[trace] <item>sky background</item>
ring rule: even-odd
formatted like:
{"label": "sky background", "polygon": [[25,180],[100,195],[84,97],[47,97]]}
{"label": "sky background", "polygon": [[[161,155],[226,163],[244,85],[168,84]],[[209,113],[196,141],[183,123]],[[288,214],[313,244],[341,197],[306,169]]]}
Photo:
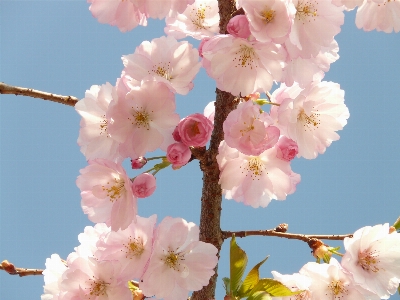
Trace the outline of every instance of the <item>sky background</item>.
{"label": "sky background", "polygon": [[[284,201],[274,201],[266,208],[255,209],[233,201],[223,200],[222,230],[252,230],[273,228],[280,223],[289,223],[289,232],[309,234],[340,234],[351,233],[363,226],[394,222],[400,214],[399,178],[400,128],[400,34],[360,31],[354,24],[355,12],[346,13],[345,23],[338,37],[340,58],[326,75],[325,80],[338,82],[345,91],[345,102],[351,112],[348,124],[339,134],[341,138],[315,160],[295,159],[292,163],[292,169],[303,177],[295,192]],[[85,227],[92,224],[81,211],[79,190],[74,183],[81,169],[87,164],[77,145],[80,117],[72,107],[37,99],[11,95],[0,95],[0,172],[0,260],[7,259],[18,267],[33,268],[44,268],[45,260],[54,252],[65,258],[78,244],[77,236]],[[88,10],[89,5],[83,1],[12,1],[0,0],[0,81],[13,85],[82,98],[91,85],[109,82],[114,84],[122,69],[121,55],[132,54],[140,42],[163,36],[164,21],[149,20],[149,25],[124,34],[114,27],[97,23]],[[164,170],[157,174],[157,189],[153,196],[139,201],[139,214],[146,217],[157,213],[159,223],[165,216],[180,217],[199,224],[201,188],[202,184],[198,162],[194,161],[178,171]],[[297,272],[307,261],[314,261],[306,242],[270,237],[248,237],[237,241],[249,256],[249,268],[270,254],[269,260],[261,267],[261,277],[271,277],[271,269],[285,274]],[[44,279],[40,276],[19,278],[0,272],[0,300],[29,300],[40,299]],[[191,113],[202,112],[207,103],[215,98],[215,84],[202,69],[194,81],[195,87],[187,96],[177,96],[177,112],[183,117]],[[229,276],[228,240],[224,245],[220,261],[217,300],[223,299],[222,277]],[[331,246],[342,245],[342,242],[330,242]],[[133,178],[137,173],[128,170]],[[397,295],[390,299],[400,299]]]}

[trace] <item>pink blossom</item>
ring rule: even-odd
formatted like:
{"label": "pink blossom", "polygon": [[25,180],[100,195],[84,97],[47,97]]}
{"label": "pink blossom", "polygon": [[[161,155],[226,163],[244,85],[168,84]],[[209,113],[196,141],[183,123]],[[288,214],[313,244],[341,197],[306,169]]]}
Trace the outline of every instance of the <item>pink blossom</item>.
{"label": "pink blossom", "polygon": [[332,142],[339,139],[339,135],[335,132],[340,130],[346,125],[349,114],[348,110],[344,102],[344,91],[340,89],[340,85],[332,82],[321,82],[317,81],[310,84],[303,89],[296,84],[289,88],[282,84],[280,88],[274,91],[272,96],[273,102],[277,102],[281,106],[271,108],[271,116],[277,121],[276,125],[280,128],[282,134],[298,143],[298,155],[308,159],[312,159],[317,157],[318,153],[322,154]]}
{"label": "pink blossom", "polygon": [[131,182],[122,166],[113,162],[101,159],[90,160],[88,166],[80,170],[81,175],[77,179],[76,183],[80,190],[82,199],[81,204],[84,213],[88,215],[89,219],[93,222],[105,222],[111,225],[112,230],[124,229],[135,219],[137,211],[137,199],[132,193]]}
{"label": "pink blossom", "polygon": [[89,9],[94,17],[97,18],[100,23],[106,23],[118,27],[120,31],[125,32],[131,30],[139,25],[146,26],[147,22],[145,14],[139,10],[133,1],[120,1],[98,0],[88,0],[89,3],[91,3]]}
{"label": "pink blossom", "polygon": [[153,237],[157,216],[153,215],[148,218],[137,216],[137,223],[131,223],[125,230],[113,231],[110,232],[97,242],[98,249],[95,256],[102,260],[112,260],[119,261],[123,267],[120,275],[130,280],[135,278],[140,279],[144,272],[152,251]]}
{"label": "pink blossom", "polygon": [[291,28],[296,12],[295,8],[292,1],[282,0],[266,0],[262,1],[256,0],[239,0],[238,3],[244,10],[248,19],[249,19],[250,30],[253,36],[260,42],[267,42],[284,43],[290,32]]}
{"label": "pink blossom", "polygon": [[99,261],[93,258],[88,258],[78,257],[73,262],[68,264],[68,269],[63,275],[63,279],[61,283],[62,290],[65,294],[62,299],[67,300],[85,299],[90,300],[112,300],[116,299],[121,300],[132,300],[132,294],[127,285],[127,279],[121,276],[121,264],[117,261]]}
{"label": "pink blossom", "polygon": [[[139,81],[156,80],[165,84],[175,93],[186,95],[193,87],[193,80],[200,68],[199,55],[197,50],[192,47],[192,45],[185,41],[179,42],[174,38],[169,36],[153,39],[151,42],[147,41],[142,42],[136,49],[134,53],[122,57],[123,62],[125,67],[124,72],[133,79]],[[151,0],[156,4],[160,2]]]}
{"label": "pink blossom", "polygon": [[198,147],[202,147],[206,145],[210,138],[212,133],[213,127],[213,123],[207,118],[202,114],[196,113],[188,116],[180,121],[178,125],[179,136],[180,136],[182,142],[188,146]]}
{"label": "pink blossom", "polygon": [[396,32],[396,33],[400,31],[400,1],[382,0],[365,0],[363,4],[358,8],[356,16],[356,23],[357,27],[366,31],[370,31],[375,29],[378,31],[383,31],[387,33]]}
{"label": "pink blossom", "polygon": [[330,299],[353,300],[365,300],[363,299],[379,300],[380,298],[376,295],[358,286],[353,280],[352,275],[342,268],[335,258],[331,258],[329,264],[321,264],[313,262],[310,262],[303,266],[299,272],[300,274],[308,276],[311,280],[311,285],[308,287],[312,294],[311,300]]}
{"label": "pink blossom", "polygon": [[277,148],[273,147],[265,151],[258,156],[252,156],[246,155],[233,148],[230,148],[223,140],[219,147],[219,152],[217,159],[221,173],[219,182],[224,193],[226,199],[233,199],[238,202],[242,202],[246,205],[250,205],[255,208],[260,207],[266,207],[272,199],[281,200],[285,200],[288,194],[292,194],[295,190],[297,185],[300,181],[300,175],[292,172],[289,162],[277,158]]}
{"label": "pink blossom", "polygon": [[172,134],[173,138],[176,142],[181,142],[181,138],[179,132],[178,126],[176,126]]}
{"label": "pink blossom", "polygon": [[166,26],[164,32],[168,35],[175,37],[177,40],[189,36],[194,38],[200,40],[206,37],[211,37],[219,32],[219,15],[218,2],[214,0],[197,0],[191,5],[187,6],[186,10],[181,14],[171,17],[165,17]]}
{"label": "pink blossom", "polygon": [[342,259],[341,266],[353,274],[355,282],[365,288],[370,290],[378,295],[383,299],[388,299],[391,295],[395,293],[400,281],[400,234],[396,232],[389,233],[389,224],[369,226],[361,228],[354,233],[352,238],[345,238],[344,245],[346,252]]}
{"label": "pink blossom", "polygon": [[155,177],[151,174],[147,173],[143,173],[139,175],[133,180],[132,187],[133,195],[137,197],[138,198],[144,198],[148,197],[152,195],[156,188],[156,181]]}
{"label": "pink blossom", "polygon": [[204,44],[211,38],[208,37],[204,37],[206,38],[203,38],[200,42],[198,50],[200,58],[201,57],[203,57],[203,54],[202,53]]}
{"label": "pink blossom", "polygon": [[274,126],[271,126],[273,122],[268,113],[260,112],[260,107],[252,101],[249,101],[240,103],[237,108],[229,113],[223,124],[224,135],[225,141],[229,147],[235,148],[244,154],[257,156],[266,150],[274,146],[279,138],[280,132],[278,128]]}
{"label": "pink blossom", "polygon": [[193,223],[189,223],[180,218],[176,218],[166,217],[159,225],[156,231],[153,249],[149,264],[140,284],[140,287],[145,295],[149,297],[154,295],[157,299],[172,300],[186,300],[188,296],[188,292],[200,290],[204,286],[208,285],[210,277],[214,274],[214,268],[218,262],[217,253],[217,249],[213,245],[199,241],[199,228]]}
{"label": "pink blossom", "polygon": [[178,169],[184,165],[190,160],[191,156],[191,152],[189,147],[182,143],[178,142],[170,145],[167,149],[167,159],[171,164],[172,162],[172,168],[176,170],[177,169]]}
{"label": "pink blossom", "polygon": [[298,147],[296,142],[284,136],[282,136],[279,140],[277,144],[277,157],[280,159],[287,161],[291,161],[298,153]]}
{"label": "pink blossom", "polygon": [[193,4],[195,0],[165,0],[161,1],[147,0],[134,0],[140,11],[146,14],[148,17],[156,19],[157,18],[161,20],[168,16],[174,16],[178,13],[184,12],[188,5]]}
{"label": "pink blossom", "polygon": [[46,268],[43,272],[45,285],[43,286],[44,290],[44,294],[41,295],[41,300],[57,300],[62,299],[64,292],[60,292],[60,286],[62,279],[62,277],[67,268],[65,261],[62,260],[58,254],[52,254],[50,258],[47,258],[45,264]]}
{"label": "pink blossom", "polygon": [[166,150],[167,145],[172,144],[172,138],[171,133],[179,121],[179,117],[175,112],[175,99],[174,95],[164,83],[153,81],[142,82],[141,87],[132,87],[131,91],[123,98],[114,99],[110,106],[107,116],[115,121],[108,128],[113,137],[121,142],[120,149],[121,155],[125,157],[136,157],[143,156],[149,151],[154,151],[159,147]]}
{"label": "pink blossom", "polygon": [[213,124],[214,124],[215,108],[215,101],[210,101],[206,106],[204,110],[204,116],[209,119],[212,123]]}
{"label": "pink blossom", "polygon": [[101,239],[107,234],[111,231],[111,228],[104,223],[98,223],[93,226],[87,226],[84,228],[84,232],[79,234],[78,237],[80,244],[79,246],[74,248],[75,252],[69,254],[67,260],[69,264],[77,257],[93,257],[97,258],[94,253],[98,250],[97,246],[97,242]]}
{"label": "pink blossom", "polygon": [[339,7],[330,1],[308,0],[310,1],[295,0],[291,0],[296,8],[296,13],[293,25],[288,39],[285,43],[286,47],[293,47],[297,52],[297,56],[304,58],[310,58],[311,56],[315,56],[320,52],[322,47],[329,47],[335,35],[341,31],[340,27],[344,22],[344,18],[343,7]]}
{"label": "pink blossom", "polygon": [[82,117],[80,124],[80,130],[78,140],[82,152],[88,160],[91,159],[102,158],[114,161],[121,161],[122,159],[118,152],[119,142],[112,137],[108,131],[108,127],[110,120],[106,118],[106,112],[110,103],[116,95],[112,85],[109,82],[101,86],[93,85],[85,94],[85,98],[76,103],[75,108],[76,110]]}
{"label": "pink blossom", "polygon": [[227,29],[228,33],[235,37],[247,39],[251,34],[249,27],[249,22],[245,15],[237,15],[230,19],[227,25]]}
{"label": "pink blossom", "polygon": [[282,70],[286,56],[285,50],[281,46],[270,43],[262,43],[254,40],[250,41],[240,38],[236,38],[230,35],[218,35],[211,38],[204,45],[202,49],[203,58],[202,63],[209,76],[216,80],[217,88],[235,95],[247,95],[258,91],[263,92],[270,90],[274,81],[280,81],[282,77]]}
{"label": "pink blossom", "polygon": [[147,160],[145,157],[141,156],[135,159],[131,159],[131,165],[132,169],[141,169],[145,164],[146,166]]}

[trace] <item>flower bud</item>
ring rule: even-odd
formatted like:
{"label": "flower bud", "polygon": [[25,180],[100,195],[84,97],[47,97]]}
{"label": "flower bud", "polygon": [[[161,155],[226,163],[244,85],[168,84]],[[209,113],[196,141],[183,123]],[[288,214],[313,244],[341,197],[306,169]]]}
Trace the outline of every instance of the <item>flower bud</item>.
{"label": "flower bud", "polygon": [[180,121],[178,125],[178,129],[181,140],[181,142],[188,146],[198,147],[202,147],[206,145],[211,136],[213,128],[212,122],[202,114],[196,113],[188,116]]}
{"label": "flower bud", "polygon": [[250,35],[251,33],[249,27],[249,22],[245,15],[238,15],[230,19],[230,20],[227,26],[227,29],[228,33],[235,37],[243,38],[247,39]]}
{"label": "flower bud", "polygon": [[144,198],[148,197],[153,194],[156,188],[156,182],[155,177],[151,174],[147,173],[143,173],[143,174],[138,175],[134,180],[132,184],[132,191],[135,196],[139,198]]}
{"label": "flower bud", "polygon": [[147,159],[146,158],[141,156],[142,157],[139,157],[135,159],[131,159],[131,165],[132,169],[140,169],[147,163]]}
{"label": "flower bud", "polygon": [[332,255],[332,252],[329,250],[333,248],[331,247],[329,247],[320,240],[313,238],[308,242],[309,247],[313,250],[312,252],[313,256],[317,259],[318,262],[321,258],[324,262],[328,263]]}
{"label": "flower bud", "polygon": [[184,165],[190,160],[191,156],[191,152],[188,146],[182,143],[175,143],[168,146],[167,151],[167,156],[166,154],[167,159],[171,164],[172,162],[172,167],[174,170],[178,169]]}
{"label": "flower bud", "polygon": [[284,136],[282,136],[279,140],[277,144],[277,158],[287,161],[290,161],[295,158],[295,157],[298,153],[298,146],[296,142]]}

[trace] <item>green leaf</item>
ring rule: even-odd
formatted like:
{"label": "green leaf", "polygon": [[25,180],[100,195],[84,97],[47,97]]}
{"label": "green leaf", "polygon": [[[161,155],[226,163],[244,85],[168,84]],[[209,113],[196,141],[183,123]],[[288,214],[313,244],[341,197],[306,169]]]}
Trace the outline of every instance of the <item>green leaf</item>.
{"label": "green leaf", "polygon": [[267,278],[262,278],[264,279],[260,279],[256,286],[255,286],[251,292],[254,296],[254,293],[261,291],[266,292],[273,297],[284,297],[299,294],[303,291],[299,291],[293,292],[290,289],[280,282],[276,280]]}
{"label": "green leaf", "polygon": [[222,279],[224,284],[224,288],[227,296],[230,292],[230,279],[226,277],[225,277],[223,278]]}
{"label": "green leaf", "polygon": [[236,296],[237,291],[246,267],[248,259],[246,254],[236,243],[235,236],[233,235],[231,240],[230,251],[230,295]]}
{"label": "green leaf", "polygon": [[254,266],[250,272],[248,274],[240,287],[238,292],[238,296],[241,298],[247,297],[256,284],[258,283],[259,279],[259,269],[262,264],[268,259],[268,255],[266,258]]}
{"label": "green leaf", "polygon": [[272,300],[272,298],[268,293],[264,292],[257,292],[255,293],[246,299],[249,300]]}
{"label": "green leaf", "polygon": [[400,229],[400,216],[395,222],[393,225],[397,231]]}
{"label": "green leaf", "polygon": [[397,289],[400,296],[400,284],[398,288],[399,289]]}

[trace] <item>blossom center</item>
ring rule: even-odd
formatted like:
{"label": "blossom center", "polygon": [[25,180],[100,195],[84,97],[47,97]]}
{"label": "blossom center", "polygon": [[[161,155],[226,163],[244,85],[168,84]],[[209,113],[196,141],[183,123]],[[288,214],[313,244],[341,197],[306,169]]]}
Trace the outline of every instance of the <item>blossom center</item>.
{"label": "blossom center", "polygon": [[149,125],[151,120],[150,116],[148,112],[144,110],[134,110],[133,115],[134,119],[132,122],[132,124],[139,128],[143,127],[148,130],[150,126]]}
{"label": "blossom center", "polygon": [[299,20],[301,19],[306,20],[306,19],[310,22],[309,18],[308,17],[314,18],[318,15],[317,13],[317,9],[315,9],[313,3],[311,3],[311,1],[302,2],[304,1],[299,1],[297,8],[296,6],[297,13],[296,11],[296,16]]}
{"label": "blossom center", "polygon": [[329,289],[335,297],[333,298],[336,298],[336,296],[339,296],[339,298],[342,298],[338,295],[343,294],[348,294],[348,290],[345,287],[343,283],[339,280],[332,280],[330,284],[328,286]]}
{"label": "blossom center", "polygon": [[152,72],[159,76],[164,78],[169,81],[172,79],[169,73],[170,67],[170,62],[168,62],[167,66],[158,65],[154,65],[151,71],[151,72],[147,72],[150,74]]}
{"label": "blossom center", "polygon": [[266,9],[261,12],[261,16],[263,17],[264,22],[269,23],[274,19],[275,15],[275,11],[271,9]]}
{"label": "blossom center", "polygon": [[303,108],[301,108],[299,112],[297,117],[297,121],[303,123],[304,130],[309,130],[316,129],[318,128],[320,124],[319,113],[312,113],[309,115],[308,116]]}
{"label": "blossom center", "polygon": [[254,58],[256,58],[256,54],[253,48],[246,45],[240,45],[240,50],[234,54],[236,54],[239,55],[238,64],[243,67],[248,67],[249,65],[252,70],[253,66]]}
{"label": "blossom center", "polygon": [[263,174],[265,167],[259,157],[251,157],[248,162],[244,169],[246,171],[251,173],[250,177],[251,176],[253,180],[257,178],[257,180],[261,180],[260,179],[259,177]]}
{"label": "blossom center", "polygon": [[101,119],[99,127],[100,131],[100,135],[104,135],[103,134],[107,136],[107,137],[111,136],[107,133],[107,130],[108,122],[105,115],[103,115],[102,117],[102,121]]}
{"label": "blossom center", "polygon": [[195,121],[190,127],[190,128],[188,132],[189,136],[193,137],[199,134],[200,134],[200,130],[198,126],[199,123]]}
{"label": "blossom center", "polygon": [[[114,178],[114,185],[113,185],[110,187],[102,186],[103,191],[106,191],[107,193],[107,197],[111,200],[109,201],[113,202],[117,200],[121,197],[122,192],[126,191],[125,190],[125,183],[123,179],[120,179]],[[110,185],[110,182],[107,182],[107,185]]]}
{"label": "blossom center", "polygon": [[209,8],[211,9],[211,7],[209,6],[202,7],[203,4],[200,4],[198,9],[194,8],[193,7],[191,14],[191,18],[193,25],[194,25],[198,28],[196,29],[206,29],[205,25],[204,27],[204,22],[206,18],[206,9]]}
{"label": "blossom center", "polygon": [[106,295],[107,283],[101,280],[96,280],[90,279],[90,286],[89,299],[93,299],[92,298],[93,295],[94,297]]}
{"label": "blossom center", "polygon": [[364,271],[377,273],[380,269],[376,265],[380,262],[378,253],[375,251],[371,251],[367,249],[367,250],[364,251],[358,254],[358,263]]}
{"label": "blossom center", "polygon": [[183,259],[184,261],[183,255],[182,253],[178,253],[174,251],[170,250],[168,250],[168,254],[163,258],[164,263],[170,268],[171,268],[177,271],[180,271],[180,263]]}

